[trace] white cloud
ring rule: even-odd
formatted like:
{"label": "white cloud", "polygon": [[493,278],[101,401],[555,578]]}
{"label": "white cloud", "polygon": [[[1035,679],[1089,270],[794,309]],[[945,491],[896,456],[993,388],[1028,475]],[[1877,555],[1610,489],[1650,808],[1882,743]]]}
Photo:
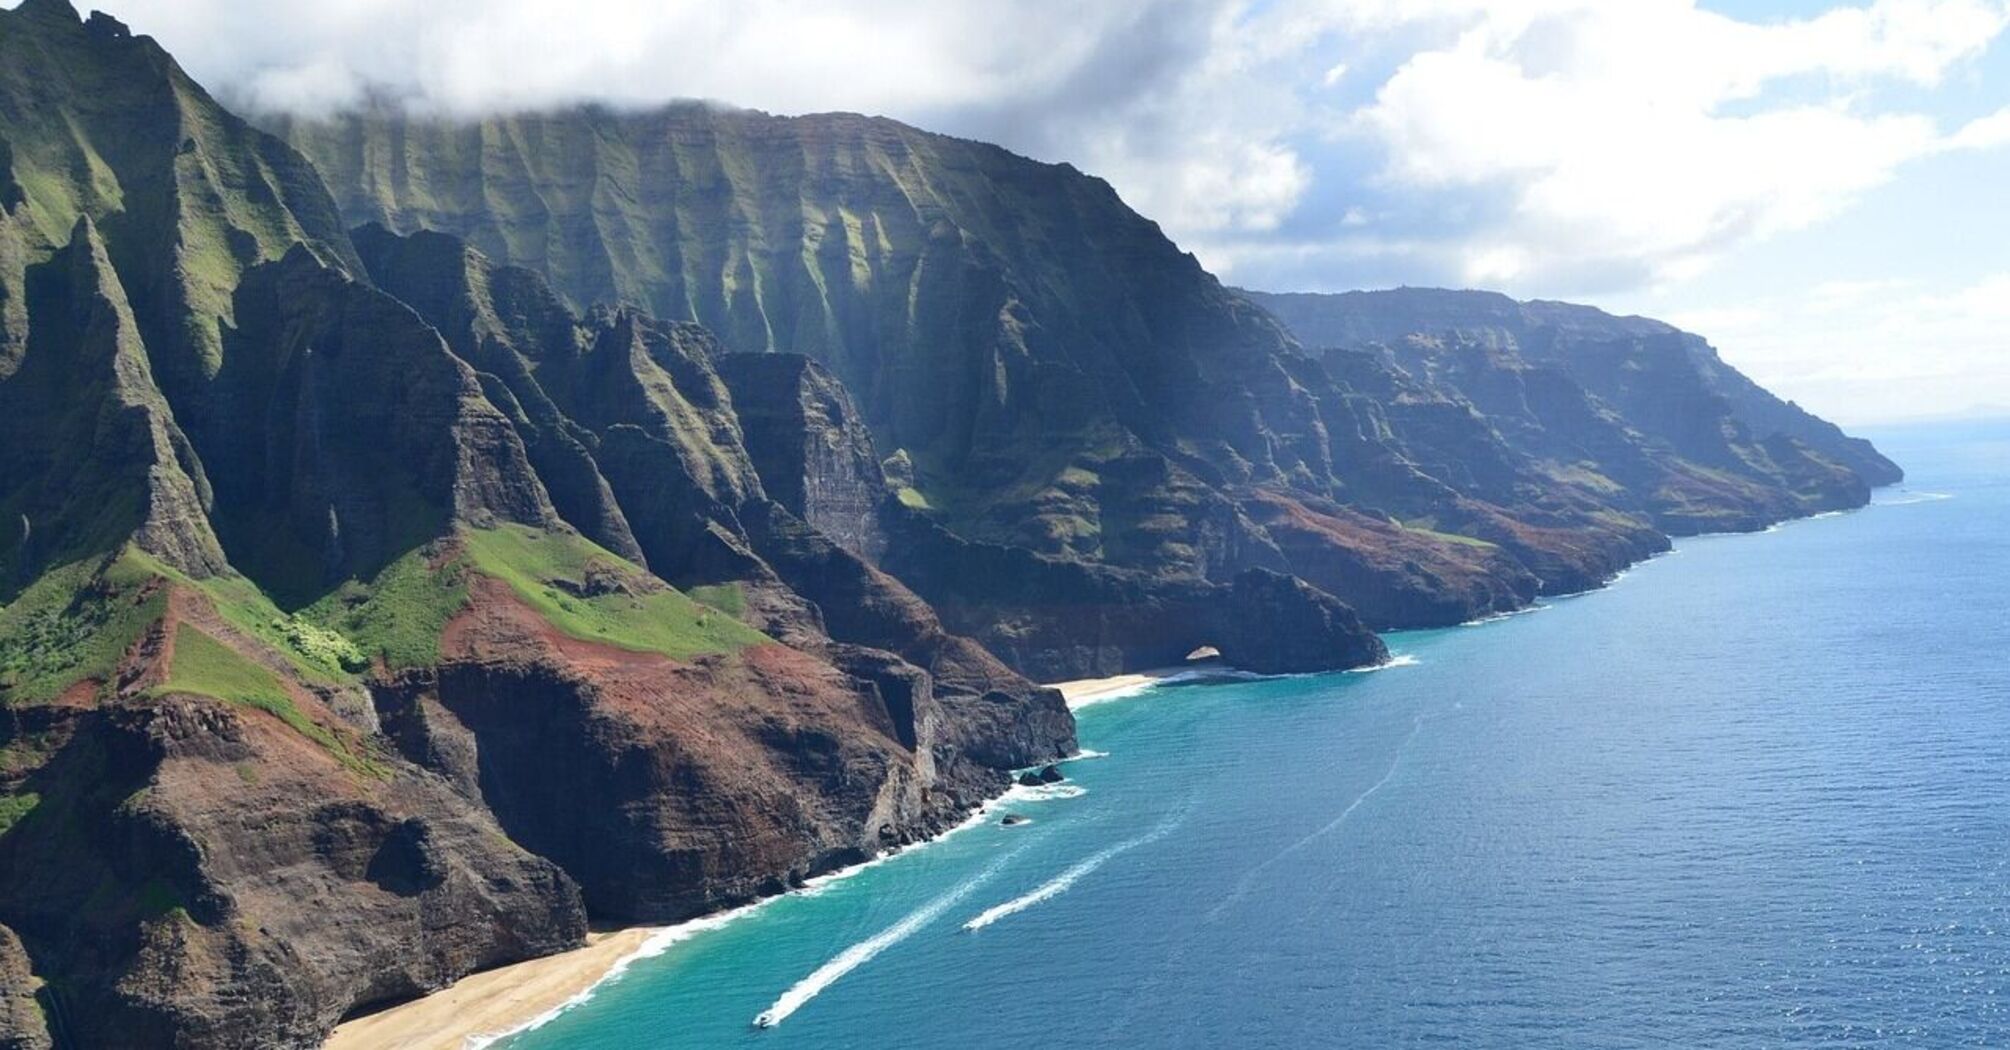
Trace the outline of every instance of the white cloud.
{"label": "white cloud", "polygon": [[[1507,201],[1486,230],[1466,230],[1465,278],[1536,284],[1579,281],[1586,271],[1603,270],[1619,285],[1683,279],[1742,243],[1830,219],[1910,161],[1954,146],[1983,147],[2010,137],[2010,115],[2000,114],[1948,137],[1923,114],[1865,112],[1856,97],[1864,80],[1881,78],[1930,87],[2010,25],[2010,9],[1992,0],[1884,0],[1868,8],[1845,8],[1805,21],[1758,26],[1701,10],[1685,0],[1555,0],[1501,5],[1405,4],[1406,17],[1426,19],[1463,11],[1468,17],[1450,41],[1412,55],[1349,121],[1355,136],[1387,151],[1382,179],[1394,191],[1494,190]],[[1397,17],[1385,4],[1355,3],[1354,25],[1380,26]],[[1811,88],[1795,78],[1821,77]]]}
{"label": "white cloud", "polygon": [[1948,147],[1954,149],[1991,149],[2010,144],[2010,106],[1969,122],[1947,140]]}
{"label": "white cloud", "polygon": [[[1377,191],[1432,210],[1439,218],[1416,259],[1421,278],[1497,281],[1552,293],[1680,279],[1749,240],[1827,220],[1910,160],[1942,148],[1983,148],[2010,141],[2010,108],[1948,136],[1918,113],[1866,111],[1860,100],[1866,87],[1887,81],[1929,87],[1984,48],[2010,23],[2010,0],[1880,0],[1797,21],[1751,24],[1674,0],[1112,0],[1061,8],[1048,1],[747,0],[727,6],[706,0],[346,0],[125,0],[136,30],[157,34],[200,77],[260,106],[310,110],[345,105],[385,85],[424,106],[467,112],[595,99],[636,102],[699,97],[783,112],[849,109],[890,115],[1076,164],[1110,179],[1126,198],[1217,267],[1320,237],[1333,244],[1364,232],[1344,221],[1348,199],[1324,218],[1302,211],[1310,197],[1348,193],[1364,150],[1385,158]],[[1358,159],[1348,175],[1326,170],[1333,152]]]}
{"label": "white cloud", "polygon": [[1761,384],[1794,397],[1819,414],[1854,423],[1959,415],[2010,406],[2010,271],[1985,275],[1950,291],[1935,292],[1919,282],[1888,278],[1827,282],[1808,293],[1670,314],[1669,322],[1707,335],[1728,360],[1749,372]]}

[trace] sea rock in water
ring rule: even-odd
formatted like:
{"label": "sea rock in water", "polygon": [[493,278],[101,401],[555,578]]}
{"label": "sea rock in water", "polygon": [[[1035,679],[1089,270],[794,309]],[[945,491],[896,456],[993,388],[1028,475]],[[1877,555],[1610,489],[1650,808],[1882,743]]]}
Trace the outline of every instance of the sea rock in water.
{"label": "sea rock in water", "polygon": [[1038,774],[1039,783],[1046,784],[1059,783],[1066,779],[1055,765],[1047,765]]}
{"label": "sea rock in water", "polygon": [[1029,822],[1027,817],[1017,814],[1006,814],[1000,822],[1001,826],[1010,827],[1021,825]]}

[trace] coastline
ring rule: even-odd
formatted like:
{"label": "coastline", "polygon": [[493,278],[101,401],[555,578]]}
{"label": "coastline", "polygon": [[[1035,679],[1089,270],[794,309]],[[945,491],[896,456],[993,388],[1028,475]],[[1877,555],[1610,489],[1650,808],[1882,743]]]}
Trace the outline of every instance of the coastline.
{"label": "coastline", "polygon": [[[674,925],[627,927],[590,933],[584,947],[470,974],[442,989],[338,1024],[323,1045],[323,1050],[476,1050],[538,1026],[570,1007],[591,998],[600,985],[620,975],[633,961],[657,955],[676,943],[789,895],[783,894]],[[1167,680],[1238,676],[1225,668],[1188,665],[1044,684],[1061,692],[1070,711],[1135,695]],[[818,885],[849,876],[982,822],[997,806],[1010,802],[1019,788],[1012,788],[982,804],[962,823],[933,838],[815,878],[793,893],[814,892]],[[1540,602],[1468,622],[1457,626],[1479,626],[1542,609]],[[1566,597],[1603,591],[1645,561],[1664,556],[1673,550],[1641,559],[1593,587]],[[1414,660],[1398,656],[1381,665],[1353,669],[1359,673],[1409,665]],[[1858,507],[1785,519],[1794,521],[1843,513]],[[1781,524],[1731,535],[1769,532]]]}
{"label": "coastline", "polygon": [[513,1032],[583,996],[645,950],[651,937],[670,927],[634,927],[589,933],[586,945],[569,951],[467,975],[444,989],[338,1024],[324,1044],[324,1050],[460,1050],[471,1043],[484,1046],[483,1036]]}
{"label": "coastline", "polygon": [[1192,668],[1168,667],[1105,677],[1073,680],[1046,684],[1062,693],[1067,706],[1072,710],[1104,701],[1134,694],[1159,682],[1177,676],[1194,673]]}
{"label": "coastline", "polygon": [[[568,1007],[590,998],[596,989],[639,959],[656,955],[678,941],[721,924],[779,897],[674,925],[627,927],[590,933],[584,947],[470,974],[437,991],[340,1023],[323,1044],[323,1050],[472,1050],[537,1026]],[[1048,684],[1061,691],[1070,710],[1131,695],[1168,678],[1193,673],[1192,668],[1162,668],[1142,672]],[[982,821],[995,806],[1011,801],[1014,789],[977,807],[964,823],[912,848],[922,847]],[[902,849],[813,879],[798,894],[907,852]]]}

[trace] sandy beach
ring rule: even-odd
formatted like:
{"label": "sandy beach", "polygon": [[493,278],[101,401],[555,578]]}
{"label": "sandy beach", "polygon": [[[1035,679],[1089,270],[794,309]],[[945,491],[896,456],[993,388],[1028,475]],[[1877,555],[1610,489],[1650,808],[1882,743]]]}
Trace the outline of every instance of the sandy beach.
{"label": "sandy beach", "polygon": [[[470,975],[443,990],[338,1025],[323,1050],[462,1050],[475,1038],[514,1031],[590,989],[625,959],[636,953],[661,927],[638,927],[590,934],[585,947]],[[1070,708],[1076,708],[1132,692],[1191,668],[1165,668],[1100,678],[1048,683],[1062,692]]]}
{"label": "sandy beach", "polygon": [[510,1031],[559,1006],[603,979],[622,959],[637,951],[659,927],[639,927],[589,935],[586,946],[561,954],[526,961],[467,976],[444,990],[339,1025],[324,1046],[328,1050],[461,1050],[473,1037]]}
{"label": "sandy beach", "polygon": [[1069,707],[1074,708],[1135,691],[1166,678],[1192,670],[1191,668],[1169,667],[1107,677],[1075,680],[1047,684],[1061,691]]}

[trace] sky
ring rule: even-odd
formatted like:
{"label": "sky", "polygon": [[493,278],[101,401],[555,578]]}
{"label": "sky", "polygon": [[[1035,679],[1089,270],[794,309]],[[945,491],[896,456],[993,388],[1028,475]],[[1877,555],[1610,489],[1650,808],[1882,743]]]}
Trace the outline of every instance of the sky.
{"label": "sky", "polygon": [[468,113],[590,100],[637,104],[696,97],[780,113],[856,110],[979,139],[1098,174],[1227,282],[1274,291],[1332,291],[1404,284],[1486,288],[1660,317],[1708,336],[1728,360],[1780,394],[1846,424],[2010,411],[2010,0],[1096,0],[656,0],[125,0],[113,13],[160,40],[194,76],[228,99],[265,107],[323,112],[387,90],[422,108]]}

